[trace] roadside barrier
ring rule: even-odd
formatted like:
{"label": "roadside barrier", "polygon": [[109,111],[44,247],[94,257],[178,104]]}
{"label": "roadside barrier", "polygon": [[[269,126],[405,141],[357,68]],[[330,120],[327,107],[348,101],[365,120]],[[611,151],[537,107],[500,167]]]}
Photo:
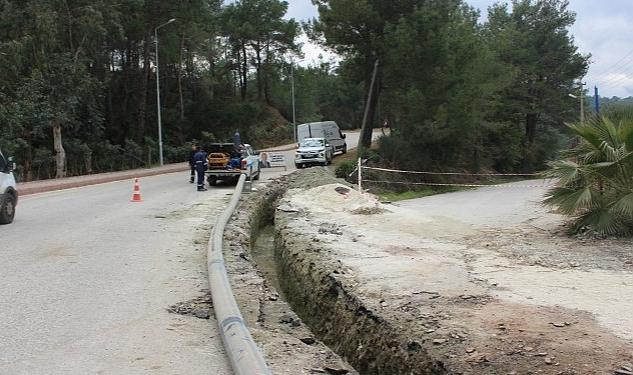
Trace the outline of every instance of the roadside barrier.
{"label": "roadside barrier", "polygon": [[223,236],[225,228],[238,205],[245,182],[246,176],[242,173],[228,206],[217,219],[208,245],[207,258],[209,281],[215,315],[219,326],[226,353],[229,359],[235,375],[272,375],[262,354],[255,343],[246,325],[238,307],[229,282],[223,258]]}

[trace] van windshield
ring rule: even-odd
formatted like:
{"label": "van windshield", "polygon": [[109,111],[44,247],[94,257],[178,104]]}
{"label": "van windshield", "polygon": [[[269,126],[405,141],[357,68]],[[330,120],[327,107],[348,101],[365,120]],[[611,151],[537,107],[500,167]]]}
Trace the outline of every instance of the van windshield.
{"label": "van windshield", "polygon": [[317,139],[308,139],[301,142],[301,147],[319,147],[323,146],[323,140]]}

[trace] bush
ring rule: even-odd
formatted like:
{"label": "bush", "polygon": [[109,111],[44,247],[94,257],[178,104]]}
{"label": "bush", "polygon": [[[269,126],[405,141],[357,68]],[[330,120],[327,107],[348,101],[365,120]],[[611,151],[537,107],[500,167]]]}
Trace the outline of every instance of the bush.
{"label": "bush", "polygon": [[[357,162],[352,160],[348,161],[345,161],[340,164],[335,170],[335,174],[337,178],[339,178],[350,179],[350,174],[355,170],[357,166]],[[355,182],[355,177],[351,175],[351,179],[354,180]]]}

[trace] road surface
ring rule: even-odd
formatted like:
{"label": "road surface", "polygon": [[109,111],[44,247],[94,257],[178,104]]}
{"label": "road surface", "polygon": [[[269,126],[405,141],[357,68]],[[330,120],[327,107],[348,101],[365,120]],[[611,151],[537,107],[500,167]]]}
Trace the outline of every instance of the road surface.
{"label": "road surface", "polygon": [[20,201],[18,214],[13,225],[0,227],[2,246],[0,269],[3,279],[0,300],[2,311],[0,318],[0,374],[139,374],[149,372],[162,374],[230,374],[213,321],[168,313],[168,307],[203,295],[208,288],[205,269],[206,239],[215,215],[225,205],[230,189],[222,188],[199,194],[187,181],[188,175],[180,173],[142,179],[143,203],[131,203],[132,182],[126,181],[25,197]]}
{"label": "road surface", "polygon": [[[204,296],[208,288],[206,269],[206,245],[212,224],[227,202],[232,187],[216,187],[204,193],[196,192],[186,171],[141,179],[142,203],[131,203],[133,183],[129,180],[21,197],[14,224],[0,227],[0,274],[3,282],[0,291],[0,374],[216,374],[231,374],[230,367],[225,358],[213,315],[208,320],[171,313],[167,309],[171,306]],[[293,168],[294,150],[284,152],[290,172]],[[359,133],[349,133],[348,142],[350,148],[355,147]],[[270,169],[263,177],[274,177],[282,172]]]}
{"label": "road surface", "polygon": [[551,180],[529,180],[496,186],[468,190],[397,202],[398,206],[413,209],[430,216],[442,216],[461,221],[472,225],[504,228],[516,226],[530,220],[533,224],[537,221],[550,222],[558,222],[562,217],[552,214],[550,209],[542,205],[543,198],[548,188],[553,184]]}

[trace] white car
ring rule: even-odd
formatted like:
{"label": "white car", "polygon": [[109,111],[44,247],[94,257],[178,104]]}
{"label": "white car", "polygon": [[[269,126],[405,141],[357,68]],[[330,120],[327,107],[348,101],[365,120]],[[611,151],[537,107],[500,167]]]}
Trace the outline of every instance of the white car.
{"label": "white car", "polygon": [[334,150],[331,144],[329,144],[327,140],[323,138],[305,138],[300,143],[295,155],[295,165],[298,169],[308,165],[327,165],[331,163],[333,158]]}
{"label": "white car", "polygon": [[332,146],[333,152],[340,152],[344,154],[347,152],[346,135],[342,133],[335,121],[324,121],[322,122],[317,122],[301,124],[297,126],[297,140],[300,142],[307,138],[323,138]]}
{"label": "white car", "polygon": [[12,172],[15,170],[15,164],[10,157],[7,161],[0,150],[0,224],[9,224],[13,221],[18,200],[18,194],[16,186],[16,182]]}

